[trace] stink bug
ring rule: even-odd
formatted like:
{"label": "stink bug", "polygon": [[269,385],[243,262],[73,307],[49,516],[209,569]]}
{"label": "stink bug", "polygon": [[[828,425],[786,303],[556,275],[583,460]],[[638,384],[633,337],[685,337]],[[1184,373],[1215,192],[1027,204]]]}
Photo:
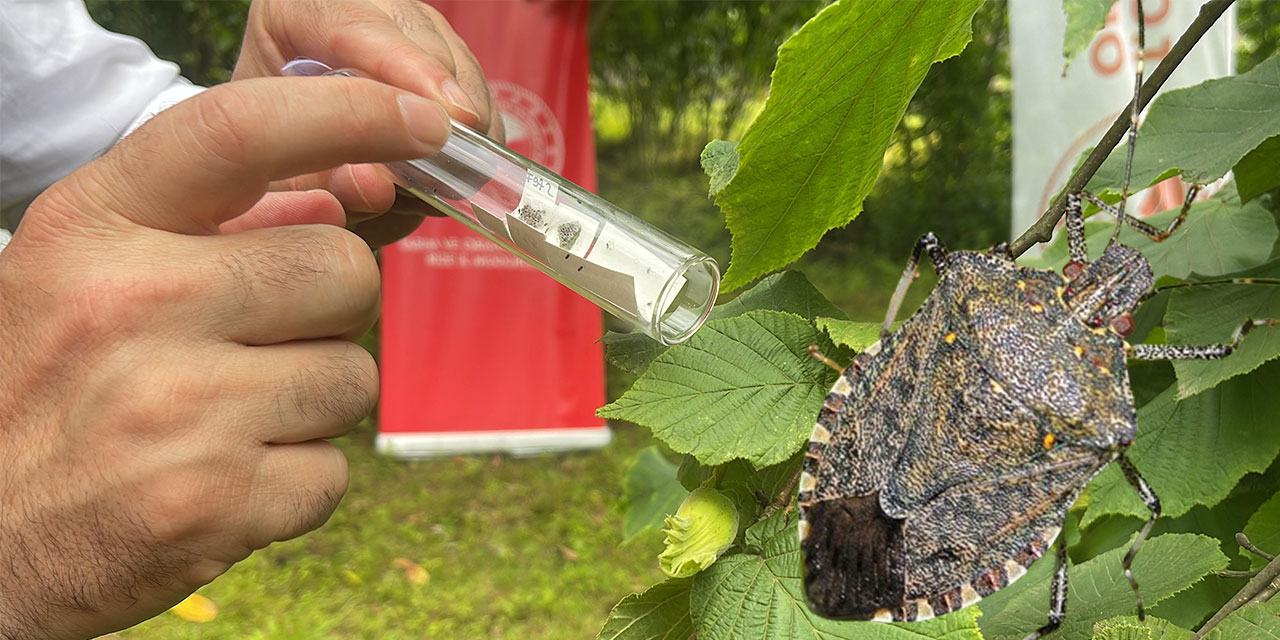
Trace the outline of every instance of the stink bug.
{"label": "stink bug", "polygon": [[[804,561],[804,586],[810,609],[827,618],[913,622],[956,611],[1012,583],[1054,545],[1067,510],[1090,480],[1108,463],[1117,462],[1152,514],[1122,562],[1136,597],[1138,591],[1129,565],[1160,512],[1159,500],[1123,453],[1136,436],[1136,418],[1125,359],[1219,358],[1228,356],[1252,327],[1275,324],[1274,320],[1244,321],[1229,344],[1199,346],[1130,345],[1123,340],[1133,327],[1131,312],[1152,293],[1153,272],[1141,253],[1117,242],[1119,224],[1127,223],[1157,241],[1167,238],[1184,220],[1196,191],[1193,187],[1179,215],[1167,229],[1157,229],[1124,213],[1125,195],[1116,209],[1087,193],[1069,195],[1065,216],[1071,259],[1061,273],[1018,266],[1006,244],[985,252],[947,251],[932,233],[919,238],[891,301],[879,341],[857,356],[843,371],[824,402],[807,450],[799,485],[799,531]],[[894,332],[890,328],[923,252],[938,271],[939,282],[919,309]],[[1097,261],[1087,260],[1081,202],[1090,201],[1117,218],[1117,231]],[[1028,637],[1034,639],[1056,629],[1064,617],[1067,588],[1066,549],[1058,542],[1047,623]],[[1128,140],[1131,165],[1138,99],[1136,87]]]}

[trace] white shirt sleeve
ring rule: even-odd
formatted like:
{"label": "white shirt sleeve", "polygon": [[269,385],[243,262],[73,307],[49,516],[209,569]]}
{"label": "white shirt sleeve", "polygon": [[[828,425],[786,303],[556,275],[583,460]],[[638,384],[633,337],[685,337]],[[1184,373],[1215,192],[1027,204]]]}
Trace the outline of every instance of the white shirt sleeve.
{"label": "white shirt sleeve", "polygon": [[109,32],[93,22],[81,0],[0,0],[0,228],[13,229],[26,206],[45,188],[112,147],[124,135],[161,110],[201,91],[181,77],[177,65],[157,59],[145,44],[137,39]]}

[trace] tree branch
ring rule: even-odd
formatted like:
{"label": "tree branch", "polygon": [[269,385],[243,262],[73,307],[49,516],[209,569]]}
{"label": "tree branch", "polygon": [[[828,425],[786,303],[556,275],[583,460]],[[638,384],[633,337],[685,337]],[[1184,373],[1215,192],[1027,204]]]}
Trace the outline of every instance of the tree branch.
{"label": "tree branch", "polygon": [[[1044,214],[1010,245],[1010,250],[1015,257],[1024,253],[1034,244],[1050,240],[1053,229],[1064,213],[1066,195],[1080,192],[1097,171],[1129,127],[1129,118],[1132,105],[1132,99],[1122,111],[1080,167],[1069,179],[1065,187]],[[1173,46],[1142,87],[1139,96],[1139,111],[1148,104],[1163,84],[1203,35],[1213,26],[1234,0],[1212,0],[1202,6],[1196,18]]]}
{"label": "tree branch", "polygon": [[[1260,571],[1207,622],[1196,633],[1193,640],[1200,640],[1224,619],[1237,610],[1252,602],[1265,602],[1275,595],[1280,587],[1280,558],[1272,557],[1269,563]],[[1237,540],[1241,538],[1244,534],[1237,534]]]}

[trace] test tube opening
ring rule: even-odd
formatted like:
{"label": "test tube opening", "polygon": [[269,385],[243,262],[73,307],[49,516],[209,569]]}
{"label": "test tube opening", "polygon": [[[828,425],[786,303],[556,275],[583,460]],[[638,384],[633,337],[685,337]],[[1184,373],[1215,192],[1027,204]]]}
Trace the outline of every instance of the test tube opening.
{"label": "test tube opening", "polygon": [[655,329],[650,333],[665,345],[677,344],[689,338],[706,321],[715,302],[719,287],[720,274],[716,262],[707,256],[696,256],[678,267],[666,284],[658,299],[651,325]]}

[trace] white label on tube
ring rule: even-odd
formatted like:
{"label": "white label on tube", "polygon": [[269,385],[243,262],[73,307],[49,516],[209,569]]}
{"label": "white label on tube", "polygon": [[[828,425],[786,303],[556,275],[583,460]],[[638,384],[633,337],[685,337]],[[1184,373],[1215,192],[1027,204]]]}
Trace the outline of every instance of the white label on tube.
{"label": "white label on tube", "polygon": [[526,172],[525,182],[520,201],[512,214],[526,225],[544,233],[551,225],[555,216],[556,202],[559,189],[555,182],[531,170]]}
{"label": "white label on tube", "polygon": [[559,203],[559,187],[556,181],[541,173],[529,170],[526,175],[520,201],[508,220],[508,226],[512,240],[533,257],[548,263],[553,259],[562,258],[568,253],[581,258],[586,257],[599,231],[600,223],[587,213],[576,209],[571,199]]}

